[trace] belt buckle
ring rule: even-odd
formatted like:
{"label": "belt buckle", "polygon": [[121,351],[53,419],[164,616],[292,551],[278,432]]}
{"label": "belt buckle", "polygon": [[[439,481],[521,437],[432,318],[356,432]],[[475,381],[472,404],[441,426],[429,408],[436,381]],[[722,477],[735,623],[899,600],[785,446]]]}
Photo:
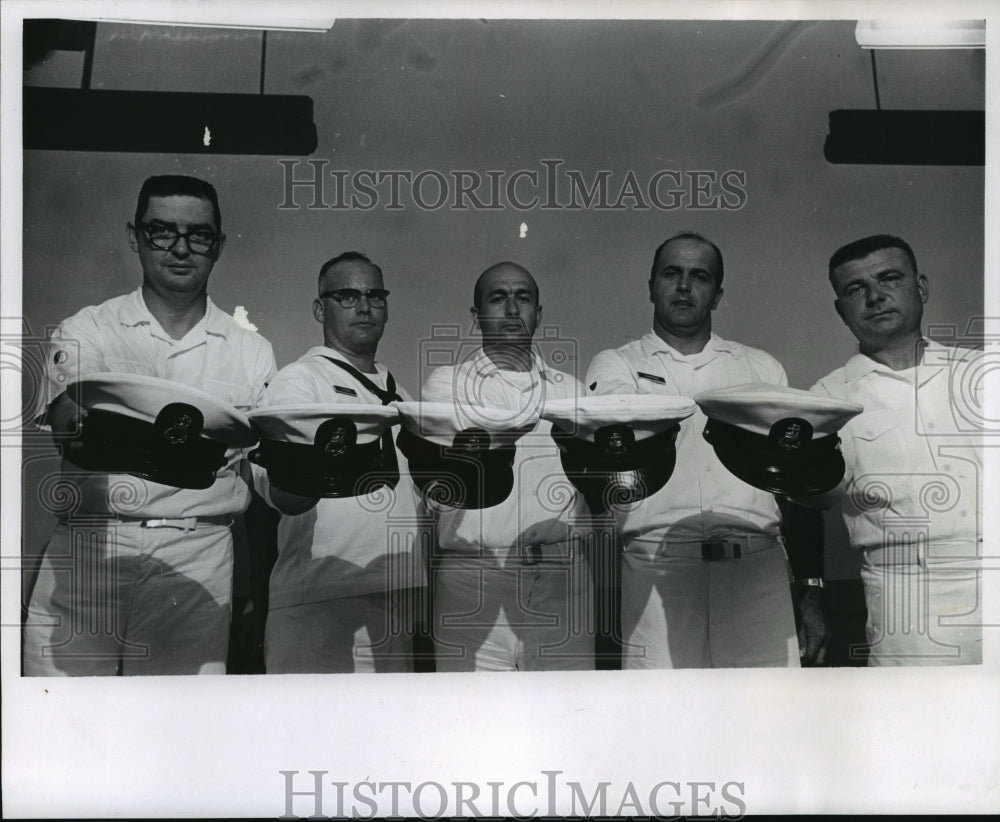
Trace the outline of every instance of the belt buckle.
{"label": "belt buckle", "polygon": [[526,546],[520,546],[520,557],[521,565],[526,566],[538,565],[542,560],[542,548],[541,544],[533,544]]}
{"label": "belt buckle", "polygon": [[722,541],[701,542],[701,551],[702,559],[706,561],[717,561],[725,558],[725,543]]}
{"label": "belt buckle", "polygon": [[197,517],[188,517],[186,518],[165,518],[145,520],[139,524],[144,528],[175,528],[181,530],[186,533],[195,530],[197,526]]}
{"label": "belt buckle", "polygon": [[[706,561],[719,561],[727,558],[727,553],[726,551],[728,543],[722,540],[701,542],[701,549],[702,559]],[[731,557],[739,560],[742,556],[742,551],[739,543],[731,543],[732,549]]]}

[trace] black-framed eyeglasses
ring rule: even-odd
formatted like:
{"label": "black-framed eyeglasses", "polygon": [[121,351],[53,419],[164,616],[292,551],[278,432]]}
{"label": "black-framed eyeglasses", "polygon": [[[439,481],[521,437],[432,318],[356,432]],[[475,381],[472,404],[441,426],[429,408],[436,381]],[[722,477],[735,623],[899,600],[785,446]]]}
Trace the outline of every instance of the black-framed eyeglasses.
{"label": "black-framed eyeglasses", "polygon": [[361,291],[357,289],[346,288],[326,291],[319,294],[320,299],[330,298],[337,301],[341,307],[348,309],[356,307],[363,296],[371,308],[382,308],[386,306],[389,291],[382,289],[370,289],[366,291]]}
{"label": "black-framed eyeglasses", "polygon": [[218,242],[221,235],[206,229],[197,229],[187,232],[180,232],[173,226],[167,224],[139,222],[138,226],[142,229],[150,245],[159,250],[171,250],[179,240],[183,237],[192,253],[208,255]]}

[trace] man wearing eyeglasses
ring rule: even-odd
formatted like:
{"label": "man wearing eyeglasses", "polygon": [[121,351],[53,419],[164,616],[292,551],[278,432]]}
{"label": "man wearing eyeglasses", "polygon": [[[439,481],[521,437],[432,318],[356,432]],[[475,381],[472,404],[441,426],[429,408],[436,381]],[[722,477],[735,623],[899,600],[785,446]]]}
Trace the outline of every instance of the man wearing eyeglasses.
{"label": "man wearing eyeglasses", "polygon": [[[265,661],[267,673],[407,672],[413,670],[413,638],[424,579],[415,492],[406,472],[405,458],[396,452],[390,431],[383,434],[383,448],[392,449],[401,475],[394,488],[384,486],[364,495],[335,498],[306,497],[278,488],[256,467],[255,476],[262,494],[283,514],[278,530],[278,556],[270,578],[269,612],[265,632]],[[349,251],[332,258],[321,267],[312,313],[323,328],[323,343],[279,371],[266,390],[265,406],[386,404],[409,397],[375,356],[388,319],[388,296],[381,269],[362,253]]]}
{"label": "man wearing eyeglasses", "polygon": [[[212,485],[204,490],[177,488],[127,475],[86,473],[64,462],[63,481],[71,484],[78,504],[60,523],[47,546],[33,590],[24,632],[24,671],[26,675],[101,675],[225,673],[233,580],[232,518],[247,509],[251,491],[241,467],[242,451],[230,450]],[[117,372],[154,377],[193,386],[242,411],[257,405],[276,366],[271,346],[263,337],[243,327],[214,304],[207,294],[208,279],[225,246],[217,194],[208,182],[184,175],[147,178],[140,191],[134,221],[126,226],[129,245],[138,255],[143,281],[135,291],[86,308],[64,321],[52,335],[47,360],[48,382],[37,417],[60,444],[86,424],[86,413],[63,390],[86,373]]]}
{"label": "man wearing eyeglasses", "polygon": [[982,395],[982,352],[940,345],[922,334],[923,307],[930,295],[927,277],[919,273],[912,248],[897,236],[875,235],[847,244],[834,253],[829,262],[829,280],[835,292],[835,310],[859,343],[859,352],[844,365],[819,381],[811,390],[864,405],[864,412],[848,422],[840,436],[847,470],[842,486],[822,500],[795,499],[813,505],[841,504],[852,547],[861,551],[861,574],[867,606],[868,665],[875,666],[972,664],[982,663],[981,555]]}

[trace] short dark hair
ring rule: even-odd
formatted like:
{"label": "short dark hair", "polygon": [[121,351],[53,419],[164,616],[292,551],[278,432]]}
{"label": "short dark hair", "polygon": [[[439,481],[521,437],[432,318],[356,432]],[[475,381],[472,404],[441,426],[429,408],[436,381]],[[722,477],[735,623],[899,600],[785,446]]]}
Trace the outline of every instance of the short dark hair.
{"label": "short dark hair", "polygon": [[375,268],[381,277],[384,274],[379,266],[371,261],[365,254],[354,251],[346,251],[326,261],[321,267],[318,278],[318,283],[322,283],[323,278],[335,265],[345,262],[358,262],[367,264]]}
{"label": "short dark hair", "polygon": [[721,287],[724,275],[724,267],[723,256],[718,246],[711,241],[696,232],[688,230],[684,230],[668,238],[658,246],[654,253],[653,260],[651,267],[650,278],[652,279],[657,274],[657,260],[662,250],[671,242],[682,239],[689,239],[698,241],[707,245],[713,250],[716,257],[717,267],[715,279],[717,289]]}
{"label": "short dark hair", "polygon": [[182,196],[191,196],[208,200],[213,208],[217,231],[222,232],[221,215],[217,193],[214,187],[206,181],[194,177],[182,175],[160,175],[147,178],[141,187],[138,197],[135,215],[135,226],[140,223],[148,208],[150,198],[155,197]]}
{"label": "short dark hair", "polygon": [[908,243],[896,236],[885,234],[877,234],[857,240],[841,247],[830,257],[828,275],[832,283],[834,270],[847,262],[863,259],[876,251],[893,248],[903,251],[912,265],[914,273],[918,273],[917,265],[914,253]]}

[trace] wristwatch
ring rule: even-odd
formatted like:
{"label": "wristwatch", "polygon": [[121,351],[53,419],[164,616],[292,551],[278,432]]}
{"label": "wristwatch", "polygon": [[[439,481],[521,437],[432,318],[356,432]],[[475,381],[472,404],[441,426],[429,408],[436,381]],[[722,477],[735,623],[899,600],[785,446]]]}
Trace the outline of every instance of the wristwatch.
{"label": "wristwatch", "polygon": [[808,577],[795,580],[793,584],[796,588],[803,589],[811,587],[816,587],[822,589],[826,586],[823,579],[818,577]]}

